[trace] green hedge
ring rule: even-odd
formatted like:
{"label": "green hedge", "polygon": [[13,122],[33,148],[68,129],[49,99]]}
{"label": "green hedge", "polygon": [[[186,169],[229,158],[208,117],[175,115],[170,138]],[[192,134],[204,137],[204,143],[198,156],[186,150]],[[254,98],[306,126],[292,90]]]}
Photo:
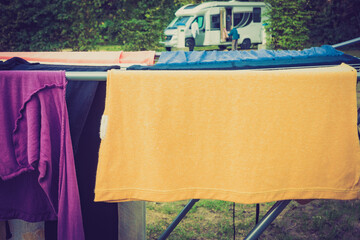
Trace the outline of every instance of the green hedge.
{"label": "green hedge", "polygon": [[333,44],[352,39],[360,36],[360,0],[318,0],[314,1],[306,0],[264,0],[270,5],[268,14],[269,20],[266,27],[269,37],[270,47],[276,49],[302,49],[311,46],[318,46],[326,44]]}
{"label": "green hedge", "polygon": [[[152,50],[159,47],[159,41],[163,36],[163,31],[174,16],[174,12],[181,6],[188,3],[199,3],[204,1],[197,0],[86,0],[1,0],[0,5],[0,51],[49,51],[67,48],[75,50],[88,50],[102,44],[122,45],[125,50]],[[268,15],[269,19],[266,28],[270,36],[269,47],[276,49],[302,49],[309,46],[313,46],[336,43],[358,37],[360,32],[360,0],[319,0],[315,1],[305,0],[264,0],[271,5]]]}

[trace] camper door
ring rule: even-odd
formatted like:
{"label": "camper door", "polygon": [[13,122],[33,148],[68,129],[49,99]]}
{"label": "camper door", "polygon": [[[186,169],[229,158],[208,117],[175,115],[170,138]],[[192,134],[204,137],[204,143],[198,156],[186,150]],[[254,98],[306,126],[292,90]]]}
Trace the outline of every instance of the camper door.
{"label": "camper door", "polygon": [[205,25],[204,16],[199,16],[195,18],[193,22],[195,22],[195,20],[198,24],[199,32],[196,36],[195,41],[195,45],[198,46],[202,46],[204,45],[205,33]]}
{"label": "camper door", "polygon": [[209,26],[206,27],[206,34],[205,39],[206,45],[218,45],[220,42],[220,8],[216,7],[217,8],[210,8],[208,12],[207,10],[206,17],[207,20],[208,18]]}
{"label": "camper door", "polygon": [[230,7],[226,7],[228,8],[220,8],[220,35],[221,33],[220,39],[222,43],[228,41],[229,41],[228,34],[228,33],[232,28],[232,8]]}

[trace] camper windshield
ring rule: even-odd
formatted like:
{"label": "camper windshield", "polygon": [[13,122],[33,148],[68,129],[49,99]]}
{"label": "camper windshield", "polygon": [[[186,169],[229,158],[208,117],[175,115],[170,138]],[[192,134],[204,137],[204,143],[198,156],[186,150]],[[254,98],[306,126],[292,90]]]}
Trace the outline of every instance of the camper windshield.
{"label": "camper windshield", "polygon": [[176,29],[179,25],[183,25],[185,26],[188,21],[190,17],[191,16],[181,16],[179,17],[175,20],[171,22],[173,23],[169,25],[168,29]]}

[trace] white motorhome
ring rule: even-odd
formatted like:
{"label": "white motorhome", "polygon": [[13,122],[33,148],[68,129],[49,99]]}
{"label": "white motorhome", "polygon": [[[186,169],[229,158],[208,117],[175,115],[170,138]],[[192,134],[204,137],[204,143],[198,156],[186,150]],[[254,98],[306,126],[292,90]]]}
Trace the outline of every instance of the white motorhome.
{"label": "white motorhome", "polygon": [[[227,2],[216,1],[206,2],[196,5],[190,4],[182,7],[176,11],[175,17],[165,30],[165,41],[161,42],[169,52],[173,48],[189,47],[189,50],[193,50],[195,46],[205,46],[218,45],[221,50],[231,45],[231,40],[227,34],[233,27],[237,29],[240,35],[239,44],[242,49],[246,49],[250,48],[252,44],[261,44],[265,41],[264,18],[263,14],[267,6],[262,2],[241,2],[232,0]],[[191,31],[191,24],[197,20],[199,31],[194,38]]]}

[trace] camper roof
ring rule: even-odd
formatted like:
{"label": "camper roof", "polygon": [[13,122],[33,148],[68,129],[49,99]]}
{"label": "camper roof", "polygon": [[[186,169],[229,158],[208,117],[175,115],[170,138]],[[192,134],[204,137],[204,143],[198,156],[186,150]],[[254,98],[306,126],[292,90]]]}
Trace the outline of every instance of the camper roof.
{"label": "camper roof", "polygon": [[178,10],[177,10],[175,14],[176,16],[191,15],[198,14],[207,9],[207,8],[218,7],[233,7],[237,6],[248,7],[253,7],[255,6],[262,7],[266,6],[264,2],[241,2],[233,0],[234,1],[227,1],[229,2],[221,1],[217,1],[205,2],[201,4],[189,4],[182,7]]}

